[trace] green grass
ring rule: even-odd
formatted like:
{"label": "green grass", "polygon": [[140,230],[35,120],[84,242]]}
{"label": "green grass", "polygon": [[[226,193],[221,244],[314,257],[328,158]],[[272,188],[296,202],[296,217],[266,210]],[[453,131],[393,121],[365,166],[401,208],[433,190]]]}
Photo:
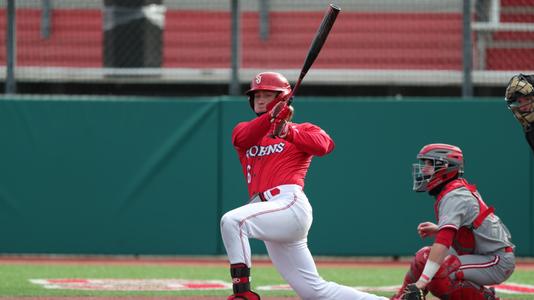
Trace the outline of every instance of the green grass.
{"label": "green grass", "polygon": [[[120,265],[116,264],[102,265],[67,264],[37,264],[33,265],[11,264],[0,264],[0,297],[4,296],[126,296],[137,295],[142,296],[197,295],[220,296],[228,295],[229,291],[203,291],[187,292],[183,291],[161,292],[148,291],[142,292],[128,292],[52,290],[30,283],[28,279],[77,278],[158,279],[205,279],[230,281],[227,267],[198,265],[194,266],[144,264]],[[379,268],[363,267],[319,267],[319,271],[323,278],[350,286],[375,286],[398,285],[404,276],[406,269],[402,267]],[[277,284],[286,284],[272,266],[254,266],[253,271],[253,286]],[[534,285],[534,270],[521,269],[516,271],[508,281],[510,282]],[[295,296],[294,292],[284,291],[268,292],[263,290],[261,294],[267,296]],[[534,295],[507,295],[502,295],[507,299],[534,299]],[[390,296],[392,293],[376,293],[385,296]]]}

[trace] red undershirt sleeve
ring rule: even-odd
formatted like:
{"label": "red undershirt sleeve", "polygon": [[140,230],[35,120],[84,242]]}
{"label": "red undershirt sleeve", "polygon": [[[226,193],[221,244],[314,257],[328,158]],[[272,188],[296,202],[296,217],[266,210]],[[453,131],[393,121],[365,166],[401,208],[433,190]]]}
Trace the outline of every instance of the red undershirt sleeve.
{"label": "red undershirt sleeve", "polygon": [[448,249],[452,244],[453,240],[456,233],[456,230],[452,228],[448,227],[447,228],[443,228],[439,230],[437,234],[435,239],[435,243],[439,243],[447,247]]}

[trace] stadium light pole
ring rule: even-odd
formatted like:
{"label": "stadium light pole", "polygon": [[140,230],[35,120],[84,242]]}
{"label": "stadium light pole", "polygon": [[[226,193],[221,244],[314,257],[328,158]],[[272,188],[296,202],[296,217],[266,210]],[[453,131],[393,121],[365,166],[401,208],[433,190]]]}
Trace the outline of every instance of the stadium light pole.
{"label": "stadium light pole", "polygon": [[463,3],[463,69],[462,92],[462,98],[468,98],[473,96],[472,73],[472,68],[473,64],[472,57],[472,41],[471,18],[471,0],[464,0]]}
{"label": "stadium light pole", "polygon": [[229,88],[229,95],[236,96],[240,94],[240,87],[239,72],[241,56],[240,41],[240,15],[239,0],[231,0],[231,80]]}
{"label": "stadium light pole", "polygon": [[15,80],[14,71],[16,56],[15,29],[16,31],[15,22],[15,0],[7,0],[7,10],[6,43],[6,73],[5,90],[5,94],[16,94],[16,84]]}

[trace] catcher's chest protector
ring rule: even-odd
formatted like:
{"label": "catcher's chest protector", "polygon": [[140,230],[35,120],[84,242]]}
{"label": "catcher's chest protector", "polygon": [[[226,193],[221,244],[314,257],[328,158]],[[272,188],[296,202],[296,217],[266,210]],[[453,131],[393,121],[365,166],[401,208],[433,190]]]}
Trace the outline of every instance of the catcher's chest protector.
{"label": "catcher's chest protector", "polygon": [[459,228],[454,238],[452,246],[459,255],[470,254],[474,253],[475,247],[475,238],[473,232],[475,230],[482,224],[485,218],[494,212],[494,208],[490,206],[489,208],[482,199],[475,186],[470,184],[463,178],[454,180],[447,184],[437,197],[437,200],[434,207],[436,218],[439,223],[439,216],[438,211],[439,203],[443,197],[453,190],[463,187],[469,190],[478,203],[479,207],[479,213],[471,225],[467,226],[463,226]]}

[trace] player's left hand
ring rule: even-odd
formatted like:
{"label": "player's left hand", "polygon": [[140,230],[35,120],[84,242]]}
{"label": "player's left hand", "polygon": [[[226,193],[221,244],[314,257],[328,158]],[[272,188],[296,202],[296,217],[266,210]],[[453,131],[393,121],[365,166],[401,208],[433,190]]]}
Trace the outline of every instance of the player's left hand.
{"label": "player's left hand", "polygon": [[401,299],[406,300],[426,300],[425,293],[422,289],[418,288],[416,284],[408,284],[403,292]]}

